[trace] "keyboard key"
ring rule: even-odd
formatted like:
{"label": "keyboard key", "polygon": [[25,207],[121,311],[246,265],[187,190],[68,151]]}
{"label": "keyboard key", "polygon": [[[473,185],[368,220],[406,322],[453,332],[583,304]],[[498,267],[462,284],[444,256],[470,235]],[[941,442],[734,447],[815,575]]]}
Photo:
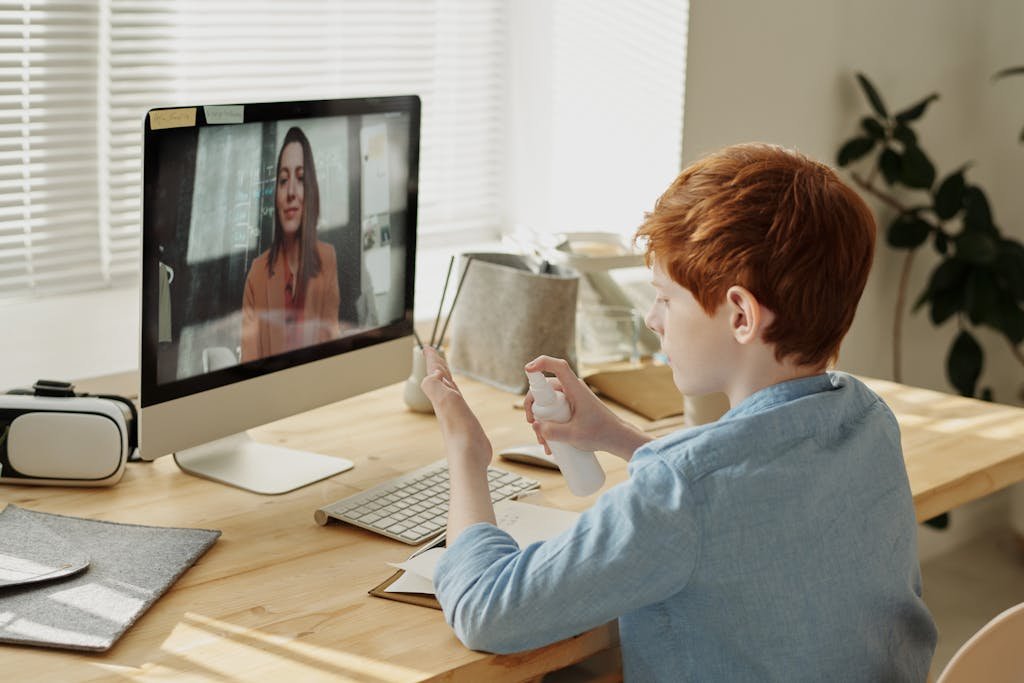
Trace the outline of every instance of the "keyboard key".
{"label": "keyboard key", "polygon": [[377,520],[374,524],[379,528],[382,529],[387,529],[398,522],[396,518],[389,516]]}

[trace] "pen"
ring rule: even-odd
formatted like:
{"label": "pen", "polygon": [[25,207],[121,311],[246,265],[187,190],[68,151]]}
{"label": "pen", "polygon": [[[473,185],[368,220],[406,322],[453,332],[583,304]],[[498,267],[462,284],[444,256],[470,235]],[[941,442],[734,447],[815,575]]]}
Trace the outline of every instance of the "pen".
{"label": "pen", "polygon": [[437,348],[441,348],[445,334],[453,313],[468,271],[474,260],[472,256],[469,256],[458,283],[453,300],[444,324],[440,332],[440,336],[437,340]]}
{"label": "pen", "polygon": [[407,559],[411,559],[435,547],[440,547],[445,544],[446,538],[446,533],[441,533],[441,534],[427,542],[411,554]]}
{"label": "pen", "polygon": [[451,255],[441,295],[438,312],[435,321],[430,339],[430,344],[435,345],[435,339],[439,323],[442,315],[443,305],[449,282],[454,262],[454,255]]}

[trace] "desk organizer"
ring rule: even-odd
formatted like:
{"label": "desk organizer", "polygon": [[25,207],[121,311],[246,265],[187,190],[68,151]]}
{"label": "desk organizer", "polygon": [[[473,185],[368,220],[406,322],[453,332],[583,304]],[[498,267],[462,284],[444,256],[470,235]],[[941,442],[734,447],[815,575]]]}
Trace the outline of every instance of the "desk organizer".
{"label": "desk organizer", "polygon": [[528,256],[502,253],[467,253],[460,258],[460,274],[472,258],[453,314],[449,363],[454,371],[507,391],[522,394],[529,388],[523,366],[541,354],[566,359],[576,371],[575,326],[579,274],[573,269]]}

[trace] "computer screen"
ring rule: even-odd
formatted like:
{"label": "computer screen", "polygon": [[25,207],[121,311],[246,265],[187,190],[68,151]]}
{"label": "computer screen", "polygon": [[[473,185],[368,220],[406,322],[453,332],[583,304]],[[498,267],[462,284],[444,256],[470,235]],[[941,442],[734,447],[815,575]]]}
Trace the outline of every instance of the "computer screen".
{"label": "computer screen", "polygon": [[142,225],[142,294],[140,455],[147,460],[226,437],[248,428],[400,380],[409,372],[413,306],[420,104],[416,96],[182,107],[151,110],[145,120]]}

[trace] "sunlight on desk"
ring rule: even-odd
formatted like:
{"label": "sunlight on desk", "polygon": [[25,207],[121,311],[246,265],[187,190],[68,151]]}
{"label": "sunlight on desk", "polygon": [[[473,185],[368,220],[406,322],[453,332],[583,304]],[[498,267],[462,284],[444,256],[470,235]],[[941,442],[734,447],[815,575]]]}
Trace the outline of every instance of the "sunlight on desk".
{"label": "sunlight on desk", "polygon": [[[276,678],[275,674],[294,680],[310,681],[319,679],[387,682],[414,680],[426,676],[424,672],[351,653],[337,648],[312,645],[296,638],[269,634],[257,629],[246,628],[189,611],[169,636],[175,643],[172,650],[189,663],[188,672],[204,671],[211,677],[244,680]],[[182,648],[182,640],[192,644]]]}
{"label": "sunlight on desk", "polygon": [[909,387],[891,382],[865,378],[865,382],[885,399],[899,421],[907,469],[919,522],[984,496],[1024,479],[1024,409],[967,398],[920,388]]}

